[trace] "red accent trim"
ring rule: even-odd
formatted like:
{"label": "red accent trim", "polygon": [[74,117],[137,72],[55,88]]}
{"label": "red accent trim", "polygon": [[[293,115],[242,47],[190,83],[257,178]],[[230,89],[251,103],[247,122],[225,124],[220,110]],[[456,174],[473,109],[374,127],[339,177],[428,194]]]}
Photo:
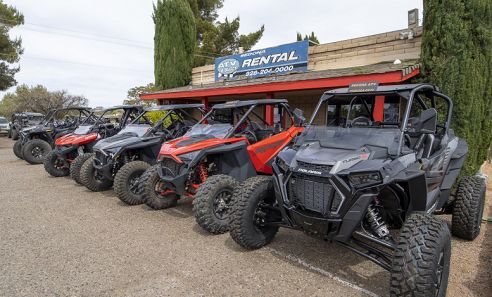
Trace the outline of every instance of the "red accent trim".
{"label": "red accent trim", "polygon": [[208,97],[203,97],[202,99],[202,103],[204,106],[205,110],[209,110],[209,102]]}
{"label": "red accent trim", "polygon": [[373,117],[375,121],[379,122],[383,122],[384,120],[384,108],[385,96],[376,96],[375,100],[375,104],[373,113]]}
{"label": "red accent trim", "polygon": [[274,122],[274,107],[271,105],[266,105],[265,108],[265,119],[266,123],[270,126],[273,126]]}
{"label": "red accent trim", "polygon": [[163,93],[145,94],[141,95],[141,100],[170,99],[178,99],[217,96],[222,96],[246,94],[261,93],[268,93],[284,91],[293,91],[315,89],[325,89],[341,87],[345,87],[354,82],[373,81],[377,81],[381,84],[399,83],[419,74],[420,70],[418,68],[404,77],[401,70],[384,73],[369,74],[340,77],[306,80],[283,82],[273,82],[255,85],[250,85],[234,87],[224,87],[212,89],[184,91],[168,93]]}
{"label": "red accent trim", "polygon": [[287,130],[278,134],[272,136],[247,147],[248,152],[251,160],[257,172],[265,174],[272,174],[272,169],[269,161],[277,155],[283,148],[289,144],[294,137],[301,133],[305,129],[302,127],[298,127],[292,126]]}

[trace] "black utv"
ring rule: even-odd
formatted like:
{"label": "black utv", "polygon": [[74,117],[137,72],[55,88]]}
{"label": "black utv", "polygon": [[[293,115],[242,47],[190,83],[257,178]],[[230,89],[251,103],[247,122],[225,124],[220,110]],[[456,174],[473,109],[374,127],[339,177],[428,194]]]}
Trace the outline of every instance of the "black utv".
{"label": "black utv", "polygon": [[97,143],[93,148],[93,156],[86,161],[82,166],[80,173],[81,183],[94,192],[108,190],[114,184],[115,191],[119,198],[129,204],[136,204],[141,203],[141,196],[139,184],[139,176],[153,164],[157,163],[157,157],[163,142],[183,135],[200,119],[204,112],[202,104],[175,104],[147,108],[142,114],[118,134]]}
{"label": "black utv", "polygon": [[55,142],[55,147],[51,152],[47,154],[44,160],[44,166],[46,171],[52,176],[57,177],[66,176],[70,174],[74,180],[78,181],[79,177],[80,167],[90,156],[93,147],[98,141],[115,135],[131,121],[139,116],[143,110],[143,106],[123,105],[100,110],[96,110],[72,133],[59,137]]}
{"label": "black utv", "polygon": [[248,249],[260,248],[272,240],[280,227],[297,229],[314,236],[337,243],[374,262],[390,272],[390,296],[445,296],[450,266],[451,238],[447,224],[434,215],[439,214],[452,214],[452,234],[471,241],[479,234],[485,194],[485,181],[477,176],[461,178],[455,195],[450,195],[464,162],[468,149],[465,141],[455,136],[450,126],[453,102],[435,87],[427,84],[411,85],[379,86],[375,83],[365,85],[360,83],[347,88],[328,91],[322,96],[306,129],[289,148],[284,149],[273,163],[273,177],[261,176],[248,179],[235,194],[230,234],[237,243]]}
{"label": "black utv", "polygon": [[33,126],[38,125],[42,122],[45,117],[42,113],[26,112],[22,112],[20,113],[16,113],[12,114],[11,119],[10,128],[8,133],[8,137],[14,140],[18,140],[20,131],[25,128]]}
{"label": "black utv", "polygon": [[53,110],[45,117],[41,124],[20,130],[20,138],[14,145],[13,149],[15,155],[31,164],[42,164],[45,157],[52,149],[55,145],[55,140],[74,131],[91,113],[90,108],[84,107],[72,107]]}

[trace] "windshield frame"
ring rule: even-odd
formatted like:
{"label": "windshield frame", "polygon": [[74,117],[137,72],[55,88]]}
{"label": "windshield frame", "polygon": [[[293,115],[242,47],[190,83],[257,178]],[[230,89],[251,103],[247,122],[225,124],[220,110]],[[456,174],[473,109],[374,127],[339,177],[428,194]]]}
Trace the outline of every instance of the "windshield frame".
{"label": "windshield frame", "polygon": [[[427,84],[422,84],[410,90],[398,91],[371,92],[369,93],[354,93],[328,94],[326,93],[322,95],[303,133],[307,132],[312,126],[316,126],[314,122],[323,104],[324,104],[335,97],[339,97],[343,96],[352,97],[351,103],[360,95],[382,96],[393,95],[397,95],[403,99],[407,100],[405,111],[402,120],[398,126],[400,131],[398,146],[397,156],[401,155],[402,148],[404,141],[404,135],[407,131],[408,121],[414,100],[417,100],[422,105],[422,100],[417,95],[418,92],[427,91],[431,92],[435,96],[439,97],[447,102],[448,106],[447,114],[447,118],[445,126],[445,133],[449,130],[452,114],[453,104],[450,98],[436,90],[434,86]],[[360,127],[350,127],[346,126],[340,128],[349,129],[356,129]],[[433,101],[433,106],[435,109],[435,98]],[[350,109],[349,114],[350,116]]]}

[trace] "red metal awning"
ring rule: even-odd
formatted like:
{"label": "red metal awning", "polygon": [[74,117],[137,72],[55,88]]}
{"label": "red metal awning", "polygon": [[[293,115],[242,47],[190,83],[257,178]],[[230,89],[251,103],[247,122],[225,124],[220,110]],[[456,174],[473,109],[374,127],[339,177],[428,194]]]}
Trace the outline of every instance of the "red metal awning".
{"label": "red metal awning", "polygon": [[143,94],[139,97],[143,100],[170,99],[200,99],[206,97],[236,95],[283,92],[290,91],[297,91],[319,89],[330,89],[348,86],[352,82],[377,81],[381,84],[394,84],[401,83],[419,74],[420,72],[418,64],[413,66],[397,69],[390,69],[386,72],[354,74],[342,76],[330,77],[320,77],[309,79],[305,76],[299,76],[300,80],[296,80],[294,75],[285,77],[288,79],[264,82],[260,80],[256,83],[249,81],[243,84],[238,83],[230,85],[225,85],[215,84],[200,86],[192,86],[162,91],[153,93]]}

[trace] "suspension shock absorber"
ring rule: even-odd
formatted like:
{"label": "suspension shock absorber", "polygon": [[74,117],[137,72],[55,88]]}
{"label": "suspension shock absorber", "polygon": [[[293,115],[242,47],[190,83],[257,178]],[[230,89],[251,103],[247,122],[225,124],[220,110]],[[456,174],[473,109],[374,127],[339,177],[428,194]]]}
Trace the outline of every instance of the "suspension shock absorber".
{"label": "suspension shock absorber", "polygon": [[203,161],[198,167],[198,171],[201,183],[205,182],[205,181],[208,177],[208,172],[206,167]]}
{"label": "suspension shock absorber", "polygon": [[389,231],[388,227],[386,223],[382,218],[377,208],[374,204],[370,204],[367,211],[366,218],[368,221],[370,225],[372,230],[381,238],[383,238],[389,235]]}

